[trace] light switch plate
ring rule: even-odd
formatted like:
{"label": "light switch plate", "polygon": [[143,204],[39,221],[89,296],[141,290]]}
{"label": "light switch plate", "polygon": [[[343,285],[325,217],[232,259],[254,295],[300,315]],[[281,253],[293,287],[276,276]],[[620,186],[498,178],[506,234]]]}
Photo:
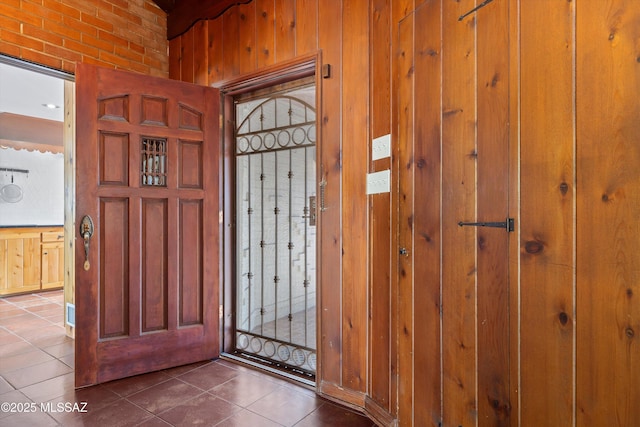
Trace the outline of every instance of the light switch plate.
{"label": "light switch plate", "polygon": [[389,157],[391,156],[391,135],[387,134],[374,139],[373,138],[372,145],[372,160],[377,160]]}
{"label": "light switch plate", "polygon": [[390,170],[383,170],[385,171],[376,172],[367,174],[367,194],[374,194],[385,193],[390,192]]}

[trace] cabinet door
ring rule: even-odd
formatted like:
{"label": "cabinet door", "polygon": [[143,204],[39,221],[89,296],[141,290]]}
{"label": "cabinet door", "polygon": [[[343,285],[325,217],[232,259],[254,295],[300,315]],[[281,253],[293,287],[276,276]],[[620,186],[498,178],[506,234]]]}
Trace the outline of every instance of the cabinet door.
{"label": "cabinet door", "polygon": [[40,289],[41,260],[40,253],[40,237],[37,233],[36,235],[29,234],[25,235],[8,235],[0,240],[0,295],[5,295],[16,293],[28,292]]}
{"label": "cabinet door", "polygon": [[53,243],[42,243],[42,254],[41,258],[42,262],[42,289],[48,289],[62,287],[64,283],[64,242],[57,242]]}

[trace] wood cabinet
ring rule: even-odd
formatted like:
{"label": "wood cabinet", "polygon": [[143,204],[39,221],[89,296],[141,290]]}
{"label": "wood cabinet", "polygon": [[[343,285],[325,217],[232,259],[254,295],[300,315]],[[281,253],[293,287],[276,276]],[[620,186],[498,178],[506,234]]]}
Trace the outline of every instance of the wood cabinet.
{"label": "wood cabinet", "polygon": [[42,289],[61,288],[64,284],[64,235],[61,227],[59,231],[41,233],[41,285]]}
{"label": "wood cabinet", "polygon": [[64,259],[63,254],[64,246],[63,227],[25,227],[0,229],[0,296],[37,291],[44,289],[58,288],[63,286],[64,278]]}

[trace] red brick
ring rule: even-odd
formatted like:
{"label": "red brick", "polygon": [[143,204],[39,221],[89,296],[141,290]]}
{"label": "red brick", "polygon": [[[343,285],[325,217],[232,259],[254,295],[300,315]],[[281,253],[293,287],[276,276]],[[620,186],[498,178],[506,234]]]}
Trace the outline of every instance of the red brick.
{"label": "red brick", "polygon": [[83,62],[89,64],[101,66],[109,68],[115,68],[114,64],[94,58],[88,57],[83,57],[82,63]]}
{"label": "red brick", "polygon": [[19,14],[19,18],[22,23],[26,23],[34,26],[41,27],[43,26],[43,20],[40,16],[24,13]]}
{"label": "red brick", "polygon": [[98,34],[98,39],[106,41],[112,43],[113,45],[128,46],[130,42],[126,39],[104,31],[99,31]]}
{"label": "red brick", "polygon": [[62,15],[61,13],[42,6],[41,4],[37,4],[29,1],[23,1],[22,6],[22,11],[30,14],[38,16],[46,20],[50,20],[58,23],[62,22]]}
{"label": "red brick", "polygon": [[58,45],[62,45],[64,39],[60,36],[44,30],[40,28],[25,24],[22,28],[22,33],[26,36],[44,41],[53,44]]}
{"label": "red brick", "polygon": [[76,19],[67,17],[65,16],[63,19],[63,23],[68,27],[77,30],[82,33],[91,35],[95,37],[97,34],[98,29],[94,26],[80,21]]}
{"label": "red brick", "polygon": [[133,14],[140,17],[142,21],[143,20],[154,22],[156,22],[156,15],[143,7],[138,6],[131,4],[129,6],[129,11]]}
{"label": "red brick", "polygon": [[139,44],[144,45],[145,40],[138,34],[129,30],[126,28],[116,28],[114,31],[116,35],[120,36],[121,37],[130,42],[132,41],[135,43]]}
{"label": "red brick", "polygon": [[74,61],[62,61],[62,70],[67,72],[71,74],[75,74],[75,68],[76,62]]}
{"label": "red brick", "polygon": [[150,75],[153,76],[164,78],[168,78],[169,76],[168,70],[164,69],[160,70],[152,68],[151,70],[150,68]]}
{"label": "red brick", "polygon": [[30,61],[57,69],[61,69],[62,62],[59,58],[48,55],[38,52],[26,49],[22,49],[20,57],[26,60]]}
{"label": "red brick", "polygon": [[99,49],[80,43],[70,40],[64,40],[64,47],[69,50],[81,53],[82,55],[86,55],[96,57],[98,57],[99,53]]}
{"label": "red brick", "polygon": [[99,10],[97,16],[104,21],[110,23],[112,26],[113,31],[117,31],[120,28],[126,28],[128,21],[125,19],[111,12]]}
{"label": "red brick", "polygon": [[142,25],[142,17],[139,16],[134,13],[130,12],[129,10],[120,8],[118,7],[114,7],[113,9],[113,13],[118,16],[128,21],[129,25],[133,24],[136,25]]}
{"label": "red brick", "polygon": [[110,2],[103,0],[94,0],[95,3],[98,10],[102,10],[111,11],[113,10],[113,4],[110,3]]}
{"label": "red brick", "polygon": [[58,0],[43,0],[43,6],[51,10],[56,11],[60,13],[65,16],[67,16],[78,19],[80,18],[80,12],[74,8],[63,4]]}
{"label": "red brick", "polygon": [[65,38],[69,38],[77,41],[81,41],[81,33],[76,30],[63,25],[58,24],[50,21],[45,21],[44,26],[45,30],[51,31],[64,37]]}
{"label": "red brick", "polygon": [[132,50],[141,54],[144,54],[145,52],[145,47],[143,47],[143,46],[130,41],[129,46],[129,48]]}
{"label": "red brick", "polygon": [[2,16],[0,16],[0,28],[1,28],[5,30],[16,32],[20,32],[20,23],[18,20],[12,19],[8,17]]}
{"label": "red brick", "polygon": [[18,33],[11,32],[4,30],[0,30],[0,39],[8,43],[14,44],[22,47],[39,51],[43,51],[44,45],[42,41],[24,36]]}
{"label": "red brick", "polygon": [[73,61],[80,61],[82,57],[81,53],[67,49],[62,47],[45,44],[45,53],[49,54],[56,57]]}
{"label": "red brick", "polygon": [[123,58],[119,56],[104,52],[100,52],[99,59],[103,60],[107,62],[111,63],[124,68],[128,68],[130,65],[130,61],[127,59]]}
{"label": "red brick", "polygon": [[103,19],[83,13],[81,15],[81,20],[86,23],[98,28],[109,32],[113,31],[113,24]]}
{"label": "red brick", "polygon": [[116,47],[115,50],[115,54],[131,60],[131,61],[138,62],[142,62],[143,60],[143,55],[140,54],[130,49],[126,48]]}
{"label": "red brick", "polygon": [[145,74],[149,74],[150,70],[150,67],[141,63],[136,62],[132,62],[131,65],[131,69],[138,72]]}
{"label": "red brick", "polygon": [[2,4],[6,6],[18,9],[20,8],[20,0],[2,0]]}
{"label": "red brick", "polygon": [[86,34],[82,36],[82,43],[96,48],[102,50],[112,53],[114,52],[114,43],[101,39],[95,38]]}
{"label": "red brick", "polygon": [[20,47],[12,44],[7,43],[1,40],[1,36],[0,38],[0,53],[7,55],[16,57],[20,57]]}
{"label": "red brick", "polygon": [[92,1],[82,0],[60,0],[65,4],[81,12],[85,12],[90,14],[95,15],[97,9],[95,5]]}
{"label": "red brick", "polygon": [[126,0],[108,0],[108,2],[114,5],[123,9],[129,8],[128,7],[129,2]]}
{"label": "red brick", "polygon": [[149,56],[145,56],[144,60],[144,64],[148,65],[153,68],[162,69],[163,65],[165,62],[161,60],[156,59]]}
{"label": "red brick", "polygon": [[156,3],[152,2],[145,2],[144,4],[144,8],[149,11],[156,15],[157,17],[166,19],[167,14],[159,7],[158,7]]}

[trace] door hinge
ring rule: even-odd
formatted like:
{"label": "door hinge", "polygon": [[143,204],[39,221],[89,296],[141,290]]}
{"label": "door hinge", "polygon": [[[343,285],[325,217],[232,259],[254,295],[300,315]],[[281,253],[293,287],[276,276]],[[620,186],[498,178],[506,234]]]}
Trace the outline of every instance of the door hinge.
{"label": "door hinge", "polygon": [[221,209],[219,212],[219,224],[223,224],[223,220],[224,216],[223,217],[223,212]]}
{"label": "door hinge", "polygon": [[219,319],[222,319],[224,315],[224,310],[223,305],[219,305]]}
{"label": "door hinge", "polygon": [[513,232],[515,229],[514,222],[514,218],[508,218],[502,222],[466,222],[460,221],[458,224],[460,227],[465,226],[492,227],[493,228],[502,228],[509,232]]}

